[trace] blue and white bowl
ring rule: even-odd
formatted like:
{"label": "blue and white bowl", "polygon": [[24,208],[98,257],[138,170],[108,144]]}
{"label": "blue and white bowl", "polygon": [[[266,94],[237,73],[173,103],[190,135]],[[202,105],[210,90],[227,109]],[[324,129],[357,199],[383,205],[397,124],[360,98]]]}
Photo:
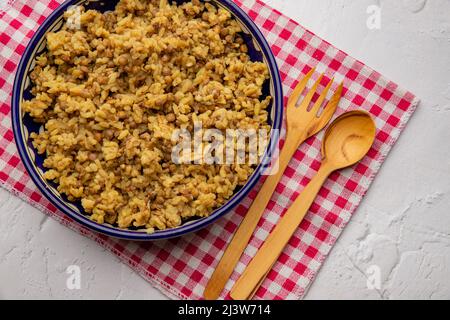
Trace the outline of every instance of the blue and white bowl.
{"label": "blue and white bowl", "polygon": [[[46,170],[43,166],[45,156],[38,154],[31,141],[30,134],[42,130],[41,125],[34,122],[32,118],[21,110],[21,101],[30,100],[33,96],[31,92],[31,81],[29,76],[35,65],[35,58],[46,49],[46,33],[53,31],[57,31],[62,28],[64,22],[63,17],[64,12],[72,5],[82,5],[89,9],[95,9],[102,12],[113,10],[118,0],[101,1],[97,0],[68,0],[61,5],[47,18],[34,35],[27,47],[19,65],[14,84],[12,96],[12,120],[14,135],[20,156],[30,176],[40,191],[54,206],[74,220],[94,231],[118,238],[133,240],[155,240],[176,237],[198,230],[205,227],[232,210],[235,206],[241,202],[262,176],[278,143],[278,134],[282,126],[283,100],[281,81],[274,56],[264,37],[252,20],[231,0],[209,0],[214,4],[228,10],[241,25],[243,30],[243,38],[249,49],[249,55],[253,61],[264,61],[269,68],[270,78],[264,87],[263,95],[269,95],[273,97],[269,112],[272,129],[271,139],[261,163],[256,169],[245,185],[235,192],[233,196],[222,206],[205,218],[187,222],[176,228],[159,231],[149,234],[144,230],[125,230],[106,224],[100,224],[90,220],[88,215],[84,212],[80,202],[71,202],[56,190],[56,184],[45,180],[42,173]],[[180,4],[187,0],[175,0]]]}

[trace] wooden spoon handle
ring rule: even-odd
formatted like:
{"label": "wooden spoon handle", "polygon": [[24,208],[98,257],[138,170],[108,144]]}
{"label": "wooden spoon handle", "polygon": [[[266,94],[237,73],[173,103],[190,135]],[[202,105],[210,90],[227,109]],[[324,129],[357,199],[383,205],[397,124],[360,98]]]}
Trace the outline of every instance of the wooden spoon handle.
{"label": "wooden spoon handle", "polygon": [[257,290],[285,247],[305,216],[324,182],[332,171],[330,167],[325,163],[316,175],[305,188],[289,209],[281,219],[273,230],[241,276],[235,284],[230,294],[233,299],[238,300],[250,299]]}
{"label": "wooden spoon handle", "polygon": [[290,160],[300,144],[307,138],[300,134],[295,132],[288,135],[279,157],[278,169],[276,166],[272,175],[268,176],[261,189],[256,197],[223,255],[204,291],[204,297],[209,300],[213,300],[217,299],[225,286],[248,243],[273,193],[287,166]]}

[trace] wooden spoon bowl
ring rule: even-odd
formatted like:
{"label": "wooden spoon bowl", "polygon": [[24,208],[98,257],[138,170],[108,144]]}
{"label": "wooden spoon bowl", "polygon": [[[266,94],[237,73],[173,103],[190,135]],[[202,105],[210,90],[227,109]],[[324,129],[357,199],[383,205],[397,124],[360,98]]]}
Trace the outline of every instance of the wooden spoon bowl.
{"label": "wooden spoon bowl", "polygon": [[369,114],[363,111],[352,111],[344,114],[336,119],[327,130],[324,137],[322,148],[323,161],[326,162],[335,170],[341,169],[356,164],[365,156],[372,146],[376,132],[376,127],[374,122]]}

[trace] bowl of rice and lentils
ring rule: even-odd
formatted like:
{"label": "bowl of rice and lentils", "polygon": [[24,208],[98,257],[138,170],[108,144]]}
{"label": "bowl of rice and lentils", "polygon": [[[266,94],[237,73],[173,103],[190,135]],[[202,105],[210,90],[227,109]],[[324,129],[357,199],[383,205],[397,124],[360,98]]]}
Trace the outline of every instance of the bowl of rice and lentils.
{"label": "bowl of rice and lentils", "polygon": [[[248,16],[232,1],[224,0],[206,1],[126,0],[102,2],[68,0],[54,11],[36,32],[22,58],[15,81],[12,103],[13,128],[21,159],[34,182],[47,199],[66,215],[95,231],[119,238],[139,240],[154,240],[179,236],[203,228],[227,213],[243,200],[261,177],[277,143],[282,119],[282,98],[281,83],[273,54],[261,33]],[[269,133],[269,142],[257,163],[173,162],[174,132],[179,129],[194,135],[195,123],[201,123],[202,129],[223,132],[227,130],[262,130]]]}

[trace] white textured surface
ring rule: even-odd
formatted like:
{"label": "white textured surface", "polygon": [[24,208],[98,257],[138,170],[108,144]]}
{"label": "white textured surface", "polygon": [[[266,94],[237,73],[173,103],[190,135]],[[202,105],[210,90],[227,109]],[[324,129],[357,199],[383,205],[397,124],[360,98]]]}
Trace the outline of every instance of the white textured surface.
{"label": "white textured surface", "polygon": [[[329,257],[307,295],[308,299],[352,298],[356,299],[427,298],[450,299],[450,186],[450,14],[450,1],[443,0],[264,0],[269,4],[296,20],[312,31],[416,94],[422,99],[422,103],[383,167],[367,195]],[[130,298],[163,299],[162,295],[114,257],[89,240],[68,230],[0,188],[0,298]],[[69,290],[66,286],[66,267],[74,264],[81,267],[81,290]],[[381,5],[381,30],[370,30],[366,27],[367,9],[370,5]],[[367,286],[367,267],[378,266],[381,272],[381,289],[369,290]]]}

